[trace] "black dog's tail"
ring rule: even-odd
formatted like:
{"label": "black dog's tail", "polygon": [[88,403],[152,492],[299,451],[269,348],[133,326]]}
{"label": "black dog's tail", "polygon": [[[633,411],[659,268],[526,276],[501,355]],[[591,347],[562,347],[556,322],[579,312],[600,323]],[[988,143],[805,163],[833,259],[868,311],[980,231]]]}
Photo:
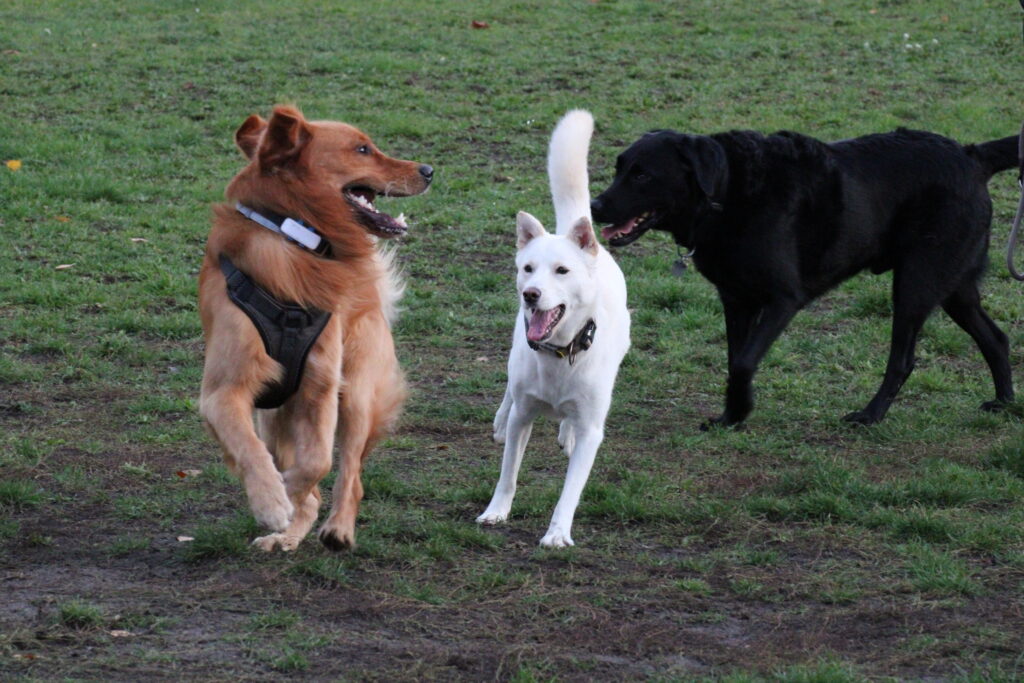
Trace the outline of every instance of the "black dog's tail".
{"label": "black dog's tail", "polygon": [[1018,168],[1019,162],[1019,136],[1015,135],[983,143],[968,145],[964,147],[966,153],[976,159],[982,166],[989,177],[998,172]]}

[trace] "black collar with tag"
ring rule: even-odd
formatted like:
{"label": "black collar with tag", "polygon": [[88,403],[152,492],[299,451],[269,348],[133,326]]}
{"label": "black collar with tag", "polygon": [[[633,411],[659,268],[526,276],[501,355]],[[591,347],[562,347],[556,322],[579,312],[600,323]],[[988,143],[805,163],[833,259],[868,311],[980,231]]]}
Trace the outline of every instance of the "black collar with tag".
{"label": "black collar with tag", "polygon": [[568,358],[569,364],[573,365],[578,353],[589,349],[592,345],[596,331],[596,324],[593,319],[590,319],[568,345],[560,346],[543,342],[535,342],[528,339],[527,343],[531,349],[548,352],[560,358]]}

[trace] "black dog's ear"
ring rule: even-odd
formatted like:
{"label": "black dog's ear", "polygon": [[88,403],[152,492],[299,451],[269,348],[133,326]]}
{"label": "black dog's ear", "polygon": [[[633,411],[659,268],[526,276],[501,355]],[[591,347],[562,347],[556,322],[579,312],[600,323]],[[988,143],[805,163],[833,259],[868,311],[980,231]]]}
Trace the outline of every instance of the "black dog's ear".
{"label": "black dog's ear", "polygon": [[727,174],[728,166],[724,148],[714,139],[704,136],[682,136],[677,142],[677,147],[680,153],[691,165],[697,178],[698,185],[703,193],[710,199],[714,199],[723,190]]}

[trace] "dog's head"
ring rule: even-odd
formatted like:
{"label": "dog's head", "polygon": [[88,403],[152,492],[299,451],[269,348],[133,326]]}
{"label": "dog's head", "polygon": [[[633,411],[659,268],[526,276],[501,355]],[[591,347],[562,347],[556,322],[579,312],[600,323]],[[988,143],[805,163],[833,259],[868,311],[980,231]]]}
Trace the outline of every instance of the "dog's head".
{"label": "dog's head", "polygon": [[547,232],[538,220],[526,212],[520,212],[517,217],[518,252],[516,257],[518,290],[523,314],[526,318],[528,340],[535,342],[549,342],[557,344],[568,344],[590,317],[597,289],[594,277],[599,247],[589,218],[582,217],[566,235],[553,235]]}
{"label": "dog's head", "polygon": [[724,148],[710,137],[685,135],[670,131],[660,130],[645,134],[617,157],[614,180],[609,187],[592,201],[591,208],[594,220],[612,224],[602,230],[602,236],[614,246],[625,246],[652,229],[686,233],[701,205],[714,201],[724,189],[728,169]]}
{"label": "dog's head", "polygon": [[235,142],[251,163],[229,185],[227,194],[229,198],[267,208],[286,215],[293,215],[311,209],[319,215],[349,217],[374,235],[386,238],[404,234],[407,228],[401,216],[397,219],[378,210],[373,203],[378,196],[397,197],[419,194],[428,189],[434,171],[429,165],[395,159],[383,154],[363,132],[345,123],[326,121],[308,121],[293,107],[277,106],[268,122],[258,115],[251,115],[235,133]]}

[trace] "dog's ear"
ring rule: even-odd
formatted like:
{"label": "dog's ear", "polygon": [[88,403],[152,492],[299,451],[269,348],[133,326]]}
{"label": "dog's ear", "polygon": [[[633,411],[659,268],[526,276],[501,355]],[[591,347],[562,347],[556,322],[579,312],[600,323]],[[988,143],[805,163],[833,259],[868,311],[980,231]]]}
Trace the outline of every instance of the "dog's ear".
{"label": "dog's ear", "polygon": [[521,211],[517,214],[517,248],[522,249],[533,239],[547,233],[543,226],[537,219],[527,212]]}
{"label": "dog's ear", "polygon": [[258,152],[260,167],[266,172],[292,164],[296,161],[312,137],[311,131],[302,114],[293,107],[280,106],[275,108],[269,121]]}
{"label": "dog's ear", "polygon": [[592,255],[597,255],[598,251],[598,243],[593,228],[592,223],[589,217],[583,216],[572,227],[569,234],[572,239],[579,245],[581,249]]}
{"label": "dog's ear", "polygon": [[716,141],[709,137],[703,136],[682,136],[677,143],[677,147],[681,155],[689,162],[695,173],[698,185],[701,190],[708,198],[713,200],[724,188],[728,166],[724,148]]}
{"label": "dog's ear", "polygon": [[235,140],[236,144],[246,157],[251,160],[254,156],[259,146],[261,136],[267,125],[267,121],[255,113],[248,117],[235,133]]}

